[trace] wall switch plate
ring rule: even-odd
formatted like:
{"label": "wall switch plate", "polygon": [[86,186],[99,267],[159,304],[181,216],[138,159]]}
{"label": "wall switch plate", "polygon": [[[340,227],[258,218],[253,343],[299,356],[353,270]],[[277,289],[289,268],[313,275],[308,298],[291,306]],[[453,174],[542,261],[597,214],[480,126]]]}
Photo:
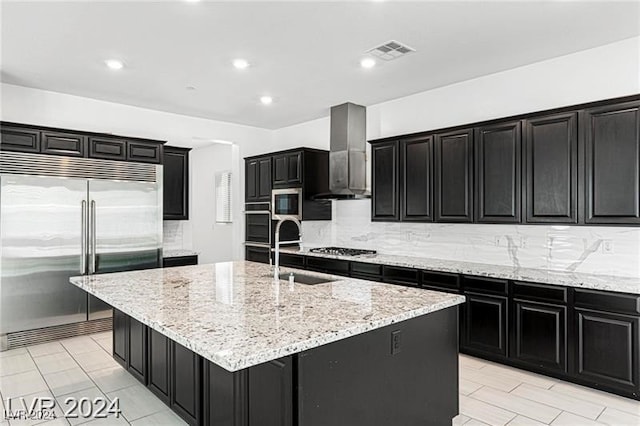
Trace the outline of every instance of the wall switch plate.
{"label": "wall switch plate", "polygon": [[391,333],[391,355],[394,355],[400,352],[401,352],[402,338],[402,331],[400,330],[396,330]]}

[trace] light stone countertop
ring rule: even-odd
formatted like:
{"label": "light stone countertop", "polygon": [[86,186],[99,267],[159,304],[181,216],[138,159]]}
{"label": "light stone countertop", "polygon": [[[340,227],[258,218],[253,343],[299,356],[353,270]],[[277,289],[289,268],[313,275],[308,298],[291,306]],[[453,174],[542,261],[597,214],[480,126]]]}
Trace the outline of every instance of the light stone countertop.
{"label": "light stone countertop", "polygon": [[[70,279],[72,283],[116,308],[229,371],[235,371],[356,335],[463,303],[465,299],[459,295],[308,272],[304,275],[331,277],[334,281],[317,285],[289,284],[287,280],[274,281],[270,265],[245,261],[221,263],[74,277]],[[281,276],[285,277],[294,269],[282,268]]]}
{"label": "light stone countertop", "polygon": [[190,256],[195,256],[199,255],[199,252],[193,250],[187,249],[166,249],[168,250],[163,250],[163,258],[183,257]]}
{"label": "light stone countertop", "polygon": [[382,254],[353,256],[343,256],[308,252],[310,248],[304,247],[301,252],[298,248],[288,247],[283,247],[280,252],[361,262],[406,267],[425,270],[454,273],[529,282],[542,283],[572,287],[636,294],[640,294],[640,277],[604,275],[530,268],[517,268],[509,266],[459,261],[429,258]]}

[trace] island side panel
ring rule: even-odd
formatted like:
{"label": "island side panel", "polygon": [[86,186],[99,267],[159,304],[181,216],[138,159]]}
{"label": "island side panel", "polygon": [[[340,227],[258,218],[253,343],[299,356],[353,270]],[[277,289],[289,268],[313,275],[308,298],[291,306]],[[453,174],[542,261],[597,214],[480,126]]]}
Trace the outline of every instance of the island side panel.
{"label": "island side panel", "polygon": [[396,424],[421,426],[451,424],[451,419],[458,414],[458,310],[457,306],[391,325],[298,354],[298,417],[300,426],[323,426],[333,424],[347,424],[353,426],[383,426]]}

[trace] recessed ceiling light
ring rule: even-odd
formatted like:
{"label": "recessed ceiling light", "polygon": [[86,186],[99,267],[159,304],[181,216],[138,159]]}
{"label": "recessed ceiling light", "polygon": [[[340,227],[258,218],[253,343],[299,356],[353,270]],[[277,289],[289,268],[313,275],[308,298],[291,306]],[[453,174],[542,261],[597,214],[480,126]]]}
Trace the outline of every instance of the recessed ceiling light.
{"label": "recessed ceiling light", "polygon": [[361,67],[368,69],[372,68],[376,65],[376,61],[372,58],[363,58],[360,63]]}
{"label": "recessed ceiling light", "polygon": [[248,61],[244,59],[238,58],[233,61],[233,66],[237,69],[245,69],[249,67],[249,63]]}
{"label": "recessed ceiling light", "polygon": [[269,105],[272,104],[273,100],[271,96],[262,96],[260,99],[261,103],[265,105]]}
{"label": "recessed ceiling light", "polygon": [[113,70],[119,70],[123,68],[125,64],[121,61],[116,59],[109,59],[104,61],[107,67]]}

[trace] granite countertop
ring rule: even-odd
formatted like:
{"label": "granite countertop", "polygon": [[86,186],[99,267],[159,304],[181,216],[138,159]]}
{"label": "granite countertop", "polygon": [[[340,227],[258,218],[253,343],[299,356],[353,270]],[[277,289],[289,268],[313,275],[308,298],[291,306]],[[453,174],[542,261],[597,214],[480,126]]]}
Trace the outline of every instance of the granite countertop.
{"label": "granite countertop", "polygon": [[299,249],[295,247],[283,247],[280,253],[291,253],[353,261],[406,267],[434,271],[446,272],[521,281],[551,284],[580,288],[636,294],[640,294],[640,278],[636,277],[605,275],[532,268],[517,268],[509,266],[450,260],[381,254],[353,256],[343,256],[310,252],[308,248]]}
{"label": "granite countertop", "polygon": [[195,256],[199,255],[199,252],[188,249],[169,249],[167,250],[163,250],[163,258],[184,257],[191,256]]}
{"label": "granite countertop", "polygon": [[[240,261],[183,267],[72,277],[71,282],[128,315],[145,324],[229,371],[235,371],[332,342],[463,303],[464,296],[316,273],[304,273],[309,275],[329,277],[335,281],[317,285],[290,284],[285,280],[274,281],[270,265]],[[285,277],[294,269],[282,268],[281,276]]]}

